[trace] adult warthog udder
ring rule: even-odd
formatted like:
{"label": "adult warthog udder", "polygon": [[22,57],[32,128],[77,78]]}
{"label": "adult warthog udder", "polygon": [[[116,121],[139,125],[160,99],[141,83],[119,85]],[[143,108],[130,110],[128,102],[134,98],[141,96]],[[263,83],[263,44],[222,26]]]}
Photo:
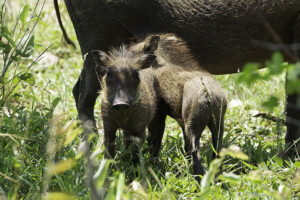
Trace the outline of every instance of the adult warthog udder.
{"label": "adult warthog udder", "polygon": [[[300,42],[300,0],[266,0],[262,1],[250,0],[237,1],[233,0],[216,0],[212,1],[204,0],[118,0],[111,1],[107,0],[64,0],[74,26],[81,49],[83,55],[95,49],[106,51],[111,47],[115,47],[139,35],[150,33],[175,33],[186,41],[193,55],[202,67],[212,74],[224,74],[237,72],[247,62],[262,62],[270,57],[273,51],[260,44],[271,43],[291,44]],[[73,90],[79,117],[83,122],[90,120],[94,123],[94,106],[100,87],[95,70],[95,66],[92,57],[88,55],[81,74]],[[300,137],[300,107],[296,103],[298,94],[289,94],[287,108],[287,119],[288,131],[286,137],[286,144],[290,145]],[[289,56],[285,55],[288,61],[296,61]]]}

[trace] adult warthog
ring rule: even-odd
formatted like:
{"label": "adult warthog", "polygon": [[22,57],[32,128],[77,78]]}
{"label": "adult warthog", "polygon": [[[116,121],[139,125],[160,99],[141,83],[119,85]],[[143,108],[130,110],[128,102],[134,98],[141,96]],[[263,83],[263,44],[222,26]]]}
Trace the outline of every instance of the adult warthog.
{"label": "adult warthog", "polygon": [[[264,44],[277,43],[289,45],[300,42],[300,0],[265,0],[261,1],[253,0],[246,0],[240,1],[230,0],[114,0],[64,0],[74,26],[81,49],[83,55],[95,49],[106,51],[111,47],[115,47],[138,35],[149,33],[160,33],[165,32],[174,33],[185,40],[190,48],[192,53],[202,67],[212,74],[225,74],[237,72],[247,62],[262,62],[269,58],[273,49],[268,49]],[[74,87],[73,91],[80,120],[84,122],[90,120],[94,123],[94,106],[100,86],[97,76],[95,65],[90,55],[87,55],[80,77]],[[300,136],[300,106],[296,104],[299,95],[295,93],[287,96],[287,126],[286,145],[292,145]],[[297,60],[285,51],[285,56],[288,61],[293,62]],[[53,0],[58,14],[57,0]]]}

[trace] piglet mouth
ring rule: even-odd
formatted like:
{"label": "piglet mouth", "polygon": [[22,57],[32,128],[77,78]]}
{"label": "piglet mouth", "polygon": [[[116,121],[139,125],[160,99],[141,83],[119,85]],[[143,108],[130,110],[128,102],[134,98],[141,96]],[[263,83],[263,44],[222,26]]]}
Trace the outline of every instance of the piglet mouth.
{"label": "piglet mouth", "polygon": [[128,102],[124,101],[114,101],[113,105],[112,103],[112,108],[116,111],[124,111],[129,110],[127,109],[131,106],[130,105]]}

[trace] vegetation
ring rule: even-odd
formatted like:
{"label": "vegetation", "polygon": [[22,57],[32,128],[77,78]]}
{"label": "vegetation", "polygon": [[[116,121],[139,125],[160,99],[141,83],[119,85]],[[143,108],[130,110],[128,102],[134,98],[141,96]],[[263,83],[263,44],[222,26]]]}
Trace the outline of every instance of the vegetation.
{"label": "vegetation", "polygon": [[[249,64],[245,69],[245,73],[232,75],[216,76],[223,86],[229,100],[229,106],[226,114],[224,142],[224,148],[219,159],[211,161],[210,156],[212,152],[210,133],[206,130],[201,139],[202,154],[207,171],[199,185],[192,176],[190,161],[186,158],[183,148],[183,138],[180,127],[169,117],[161,151],[157,165],[148,155],[142,156],[141,166],[137,168],[129,164],[131,152],[124,149],[121,138],[122,132],[117,133],[121,136],[117,140],[117,155],[115,160],[104,160],[101,120],[98,120],[98,134],[90,134],[86,138],[77,120],[77,112],[71,91],[80,73],[82,60],[80,52],[65,44],[55,14],[52,1],[35,0],[29,6],[25,0],[3,1],[1,5],[0,22],[0,64],[2,72],[0,80],[0,199],[91,199],[90,187],[86,184],[88,168],[87,155],[90,157],[89,161],[94,167],[94,181],[100,196],[106,199],[283,199],[296,199],[300,197],[300,162],[283,161],[278,155],[283,151],[285,127],[282,122],[284,118],[285,94],[285,69],[299,71],[299,64],[295,66],[284,63],[280,54],[275,54],[266,64],[269,68],[257,71],[258,64]],[[64,23],[69,34],[75,42],[76,37],[71,23],[63,3],[60,6]],[[98,102],[95,115],[99,118],[100,107]],[[293,84],[288,87],[291,92],[296,88]],[[85,150],[91,147],[90,155]],[[288,79],[297,81],[293,76]],[[223,171],[219,172],[221,163]],[[87,144],[87,139],[91,144]]]}

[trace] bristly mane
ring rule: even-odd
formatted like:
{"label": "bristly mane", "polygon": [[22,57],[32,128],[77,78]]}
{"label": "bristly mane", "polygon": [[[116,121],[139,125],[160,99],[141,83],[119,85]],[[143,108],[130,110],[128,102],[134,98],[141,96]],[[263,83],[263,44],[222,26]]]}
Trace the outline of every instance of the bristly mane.
{"label": "bristly mane", "polygon": [[127,45],[123,44],[118,48],[112,48],[109,52],[109,56],[111,59],[120,58],[134,58],[136,54],[135,52],[129,50]]}
{"label": "bristly mane", "polygon": [[136,66],[138,63],[139,56],[136,53],[136,52],[130,50],[128,46],[124,44],[123,44],[118,48],[113,48],[108,52],[109,62],[108,60],[109,65],[120,66],[125,65],[129,67],[136,67]]}

